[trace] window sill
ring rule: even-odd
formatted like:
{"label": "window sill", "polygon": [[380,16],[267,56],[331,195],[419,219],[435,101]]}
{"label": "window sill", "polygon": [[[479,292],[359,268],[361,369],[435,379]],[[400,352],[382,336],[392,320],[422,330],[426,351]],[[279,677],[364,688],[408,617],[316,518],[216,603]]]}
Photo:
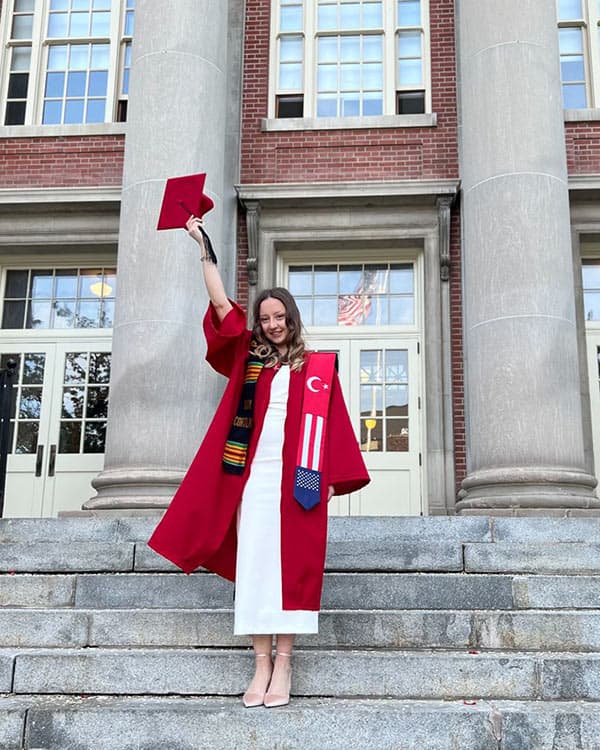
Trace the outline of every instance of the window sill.
{"label": "window sill", "polygon": [[600,121],[600,108],[586,108],[584,109],[568,109],[564,110],[564,122],[570,122],[595,121]]}
{"label": "window sill", "polygon": [[360,117],[328,118],[263,118],[261,124],[262,131],[267,132],[318,130],[335,130],[381,128],[430,127],[437,126],[437,113],[428,114],[370,116]]}
{"label": "window sill", "polygon": [[121,135],[126,133],[127,127],[127,123],[100,123],[96,124],[54,125],[32,125],[0,126],[0,138],[24,138],[57,137],[76,136]]}

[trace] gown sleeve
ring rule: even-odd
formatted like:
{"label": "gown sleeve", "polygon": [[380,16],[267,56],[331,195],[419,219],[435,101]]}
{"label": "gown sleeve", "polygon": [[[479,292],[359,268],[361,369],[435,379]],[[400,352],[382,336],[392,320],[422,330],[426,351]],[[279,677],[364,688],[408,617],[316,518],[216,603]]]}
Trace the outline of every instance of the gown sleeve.
{"label": "gown sleeve", "polygon": [[371,481],[361,453],[351,422],[343,396],[337,373],[335,371],[332,383],[332,389],[330,400],[327,434],[328,478],[327,484],[334,486],[334,495],[343,495],[359,490]]}
{"label": "gown sleeve", "polygon": [[249,334],[246,328],[246,316],[244,310],[236,303],[230,300],[232,308],[221,322],[211,302],[203,320],[203,327],[207,344],[206,360],[216,371],[229,378],[241,346],[246,347]]}

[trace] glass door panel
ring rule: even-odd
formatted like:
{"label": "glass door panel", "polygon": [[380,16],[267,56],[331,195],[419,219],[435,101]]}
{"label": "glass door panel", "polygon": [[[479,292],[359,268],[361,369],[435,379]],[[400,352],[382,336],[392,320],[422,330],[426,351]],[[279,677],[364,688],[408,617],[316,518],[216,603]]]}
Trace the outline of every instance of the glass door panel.
{"label": "glass door panel", "polygon": [[339,376],[358,442],[371,477],[371,483],[360,491],[344,498],[335,498],[329,503],[330,515],[418,515],[422,512],[421,495],[421,414],[419,397],[421,376],[416,340],[406,339],[364,339],[330,340],[310,336],[310,347],[322,351],[337,351],[339,358]]}
{"label": "glass door panel", "polygon": [[12,386],[10,439],[3,515],[7,517],[40,516],[45,483],[44,470],[48,447],[46,438],[50,415],[50,382],[52,378],[53,346],[30,348],[26,350],[19,349],[19,345],[3,342],[0,365],[3,369],[11,358],[17,362]]}
{"label": "glass door panel", "polygon": [[56,398],[53,403],[49,441],[49,463],[44,513],[53,516],[61,511],[80,509],[82,504],[94,494],[90,481],[103,469],[109,390],[111,357],[109,340],[104,342],[58,344],[54,377]]}

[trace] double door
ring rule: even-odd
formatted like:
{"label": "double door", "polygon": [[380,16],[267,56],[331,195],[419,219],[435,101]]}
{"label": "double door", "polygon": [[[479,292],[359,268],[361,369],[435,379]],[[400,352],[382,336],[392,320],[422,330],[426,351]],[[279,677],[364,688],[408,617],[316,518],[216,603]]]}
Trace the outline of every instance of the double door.
{"label": "double door", "polygon": [[103,469],[105,437],[109,392],[111,342],[107,337],[83,338],[59,342],[36,339],[25,345],[20,341],[3,340],[0,346],[0,362],[4,368],[9,359],[16,360],[17,366],[12,380],[11,429],[3,516],[8,517],[31,517],[56,516],[59,512],[80,510],[83,502],[93,495],[91,479]]}
{"label": "double door", "polygon": [[340,382],[359,444],[372,482],[357,493],[333,498],[330,503],[330,514],[338,515],[420,515],[422,511],[422,416],[420,350],[418,341],[410,338],[352,339],[343,340],[309,336],[309,347],[321,351],[333,351],[338,353]]}

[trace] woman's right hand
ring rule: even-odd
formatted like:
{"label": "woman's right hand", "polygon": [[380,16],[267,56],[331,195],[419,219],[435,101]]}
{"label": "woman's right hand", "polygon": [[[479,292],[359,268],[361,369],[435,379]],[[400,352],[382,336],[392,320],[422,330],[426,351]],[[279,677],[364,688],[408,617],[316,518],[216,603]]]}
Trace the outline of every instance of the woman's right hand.
{"label": "woman's right hand", "polygon": [[186,229],[189,235],[200,245],[203,254],[205,254],[206,250],[202,233],[199,228],[203,226],[203,220],[193,215],[186,221]]}

